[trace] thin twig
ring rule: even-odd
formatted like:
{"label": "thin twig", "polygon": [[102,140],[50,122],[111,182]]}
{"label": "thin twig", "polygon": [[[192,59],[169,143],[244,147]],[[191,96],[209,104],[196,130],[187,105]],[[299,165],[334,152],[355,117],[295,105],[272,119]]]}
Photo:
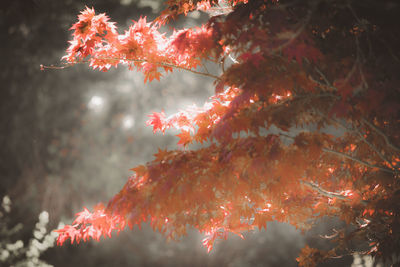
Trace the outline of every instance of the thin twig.
{"label": "thin twig", "polygon": [[322,195],[323,195],[330,198],[335,198],[343,200],[350,200],[349,198],[338,193],[332,192],[330,192],[321,188],[316,184],[311,182],[306,181],[302,181],[300,182],[306,185],[316,191]]}
{"label": "thin twig", "polygon": [[[326,148],[322,148],[322,152],[323,151],[327,153],[331,153],[354,161],[371,168],[376,168],[386,172],[393,173],[395,173],[395,171],[386,168],[371,164],[367,162],[351,156],[341,152],[336,151]],[[279,135],[280,135],[293,140],[296,138],[291,136],[283,133],[279,133]]]}
{"label": "thin twig", "polygon": [[342,83],[341,81],[341,86],[343,86],[347,84],[352,76],[353,76],[356,70],[358,65],[359,65],[359,53],[357,53],[357,56],[355,62],[354,62],[352,67],[348,74],[346,76]]}
{"label": "thin twig", "polygon": [[333,86],[327,85],[329,84],[323,84],[322,82],[315,80],[310,74],[308,77],[310,81],[311,81],[317,84],[317,85],[322,88],[326,87],[324,88],[329,88],[335,91],[337,91],[337,88]]}
{"label": "thin twig", "polygon": [[225,73],[225,57],[226,59],[225,55],[220,62],[221,68],[223,73]]}
{"label": "thin twig", "polygon": [[[345,78],[341,83],[341,86],[343,86],[348,83],[350,79],[354,74],[355,70],[356,72],[357,67],[360,63],[360,57],[359,48],[358,50],[357,48],[357,55],[355,61],[351,69],[348,73]],[[324,73],[317,67],[315,67],[316,72],[319,74],[326,84],[327,87],[336,90],[334,91],[338,91],[337,87],[333,86],[333,84],[329,81]],[[356,41],[357,47],[358,49],[359,47],[358,44],[358,40],[356,37]],[[313,81],[319,84],[320,83],[314,80],[315,79],[310,78]]]}
{"label": "thin twig", "polygon": [[[352,199],[339,193],[332,192],[325,190],[321,188],[316,184],[311,182],[306,181],[302,181],[300,182],[318,192],[320,194],[330,198],[336,198],[342,200],[349,201],[353,200]],[[362,200],[359,202],[365,206],[368,204],[368,201],[364,200]]]}
{"label": "thin twig", "polygon": [[337,88],[333,86],[331,82],[327,79],[325,75],[319,68],[315,67],[315,69],[317,72],[323,79],[328,87],[329,87],[336,90],[337,92]]}
{"label": "thin twig", "polygon": [[286,99],[283,100],[273,104],[268,105],[266,108],[271,108],[280,106],[285,105],[290,102],[294,102],[300,100],[318,98],[331,97],[337,99],[340,97],[328,92],[324,92],[320,94],[314,94],[316,93],[310,94],[302,94],[296,95],[290,98]]}
{"label": "thin twig", "polygon": [[[316,184],[312,182],[304,181],[302,181],[300,182],[307,186],[316,191],[320,194],[329,198],[335,198],[346,201],[351,201],[352,199],[339,193],[332,192],[325,190],[321,188]],[[368,204],[368,201],[364,200],[362,200],[359,202],[365,206]]]}
{"label": "thin twig", "polygon": [[72,66],[76,63],[61,63],[65,65],[66,66],[53,66],[55,65],[46,66],[42,64],[41,63],[40,68],[41,70],[50,69],[64,69]]}
{"label": "thin twig", "polygon": [[362,82],[364,85],[367,90],[369,87],[369,86],[364,75],[364,71],[363,73],[361,66],[359,69],[360,75]]}
{"label": "thin twig", "polygon": [[351,156],[341,152],[335,151],[327,148],[323,148],[321,149],[325,152],[334,154],[351,160],[368,167],[372,168],[376,168],[386,172],[393,173],[395,172],[391,170],[386,168],[371,164],[367,162]]}
{"label": "thin twig", "polygon": [[376,147],[376,146],[369,142],[360,131],[358,128],[354,129],[349,128],[339,121],[332,118],[327,117],[326,115],[320,112],[317,113],[322,116],[326,119],[330,120],[349,132],[353,132],[359,135],[360,138],[384,161],[390,165],[394,170],[395,168],[391,162],[381,153],[379,151]]}
{"label": "thin twig", "polygon": [[207,74],[211,74],[210,73],[207,68],[205,63],[202,62],[202,65],[205,70]]}
{"label": "thin twig", "polygon": [[[126,61],[142,63],[149,63],[162,66],[180,69],[191,72],[196,74],[205,76],[220,80],[220,77],[207,73],[197,71],[184,67],[164,62],[151,62],[147,60],[143,59],[126,59],[118,58],[100,57],[96,58],[94,57],[91,59],[109,60],[113,60]],[[88,63],[89,61],[90,60],[85,60],[83,61],[74,62],[68,63],[63,63],[67,65],[65,66],[45,66],[41,65],[41,69],[62,69],[73,66],[73,65],[83,63]]]}
{"label": "thin twig", "polygon": [[271,54],[275,54],[276,52],[280,52],[284,48],[291,44],[304,30],[311,18],[311,13],[313,12],[309,12],[303,23],[290,38],[288,41],[277,47],[271,50]]}
{"label": "thin twig", "polygon": [[394,150],[398,152],[400,152],[400,148],[391,143],[388,136],[379,129],[373,124],[368,121],[364,118],[361,119],[361,120],[376,132],[383,137],[387,145],[393,149]]}
{"label": "thin twig", "polygon": [[153,64],[155,64],[163,66],[175,68],[180,69],[191,72],[196,74],[205,76],[210,77],[215,79],[220,80],[220,77],[207,73],[197,71],[184,67],[179,66],[177,65],[161,62],[154,62],[156,63],[145,61],[144,59],[143,61],[137,60],[139,61],[134,60],[137,62],[147,62]]}
{"label": "thin twig", "polygon": [[368,141],[360,131],[356,128],[356,131],[363,141],[373,150],[381,159],[387,163],[394,169],[395,169],[394,165],[381,153],[379,151],[373,144]]}
{"label": "thin twig", "polygon": [[232,62],[236,64],[239,63],[231,54],[228,54],[228,56],[232,61]]}

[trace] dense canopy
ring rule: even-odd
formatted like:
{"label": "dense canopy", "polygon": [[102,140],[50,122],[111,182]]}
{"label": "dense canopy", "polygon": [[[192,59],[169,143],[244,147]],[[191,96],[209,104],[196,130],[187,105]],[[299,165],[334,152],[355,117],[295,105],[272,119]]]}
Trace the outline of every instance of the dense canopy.
{"label": "dense canopy", "polygon": [[[152,126],[155,133],[174,128],[181,132],[177,135],[180,149],[170,151],[158,150],[153,161],[133,168],[134,173],[123,188],[106,206],[98,204],[91,213],[87,208],[79,214],[73,223],[59,230],[58,242],[86,240],[91,237],[98,240],[101,236],[146,222],[169,238],[176,239],[185,234],[188,227],[193,227],[207,235],[203,242],[210,251],[216,238],[224,238],[230,232],[237,234],[256,228],[265,228],[268,221],[287,222],[303,230],[309,229],[317,219],[326,216],[337,216],[351,225],[351,230],[337,230],[333,237],[337,244],[331,251],[320,251],[305,246],[298,259],[301,265],[310,266],[329,257],[355,253],[368,253],[388,261],[400,251],[400,186],[399,182],[400,152],[399,130],[400,98],[400,63],[398,25],[399,4],[393,1],[321,0],[282,0],[216,1],[168,0],[165,9],[155,21],[149,22],[142,18],[135,22],[123,33],[119,33],[115,24],[104,14],[96,14],[93,8],[84,9],[72,27],[73,37],[64,59],[68,65],[86,62],[94,69],[105,71],[121,64],[144,74],[144,82],[159,79],[168,72],[186,70],[215,79],[215,93],[203,107],[192,107],[175,114],[166,114],[160,110],[149,115],[148,125]],[[161,33],[161,27],[172,20],[197,10],[211,14],[208,22],[198,28],[177,30],[169,35]],[[220,71],[211,74],[207,69],[209,62],[216,64]]]}

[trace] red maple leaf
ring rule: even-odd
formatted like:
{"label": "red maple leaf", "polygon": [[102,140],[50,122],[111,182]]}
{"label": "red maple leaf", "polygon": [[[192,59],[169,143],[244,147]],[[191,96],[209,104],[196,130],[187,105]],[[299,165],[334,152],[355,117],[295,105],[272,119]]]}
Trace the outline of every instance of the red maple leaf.
{"label": "red maple leaf", "polygon": [[185,49],[189,47],[189,41],[190,31],[188,30],[184,30],[177,33],[175,38],[172,42],[171,44],[174,46],[179,53],[184,53]]}
{"label": "red maple leaf", "polygon": [[189,131],[182,130],[180,134],[176,135],[176,136],[180,138],[179,143],[178,141],[178,145],[182,145],[185,146],[190,143],[192,142],[192,138]]}
{"label": "red maple leaf", "polygon": [[320,59],[322,55],[320,51],[315,47],[314,47],[312,42],[306,37],[299,37],[299,39],[297,39],[290,44],[284,49],[283,48],[283,53],[287,56],[289,61],[290,61],[294,58],[300,66],[302,63],[303,58],[306,58],[311,61],[315,62],[319,59]]}
{"label": "red maple leaf", "polygon": [[147,173],[147,169],[146,166],[142,165],[140,165],[136,167],[129,170],[135,171],[134,172],[139,176],[143,176]]}
{"label": "red maple leaf", "polygon": [[165,130],[165,125],[164,127],[165,121],[165,114],[163,110],[161,113],[153,112],[153,114],[149,115],[150,118],[146,123],[147,126],[152,125],[153,127],[153,133],[157,132],[159,130],[163,132],[164,134]]}
{"label": "red maple leaf", "polygon": [[160,162],[166,158],[170,153],[170,152],[165,149],[166,150],[163,150],[159,148],[158,147],[158,152],[154,154],[154,157],[157,159],[155,160]]}
{"label": "red maple leaf", "polygon": [[261,61],[264,59],[261,53],[257,53],[253,54],[248,52],[244,53],[238,58],[244,61],[248,61],[256,67],[259,67]]}

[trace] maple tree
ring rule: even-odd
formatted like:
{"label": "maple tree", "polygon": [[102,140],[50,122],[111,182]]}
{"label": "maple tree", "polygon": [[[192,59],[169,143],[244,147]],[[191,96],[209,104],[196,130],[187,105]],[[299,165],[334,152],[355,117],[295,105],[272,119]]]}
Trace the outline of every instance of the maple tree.
{"label": "maple tree", "polygon": [[[210,252],[216,239],[257,228],[263,229],[269,221],[287,222],[302,230],[309,230],[318,218],[335,215],[352,226],[352,230],[337,230],[332,237],[336,246],[327,252],[305,246],[297,260],[301,266],[311,266],[328,258],[355,253],[369,254],[383,260],[389,260],[400,251],[400,154],[399,125],[400,95],[399,56],[400,38],[395,34],[399,4],[390,1],[322,0],[285,1],[271,0],[167,0],[165,9],[154,22],[141,18],[121,34],[105,14],[96,14],[93,8],[84,9],[72,27],[73,37],[64,59],[67,65],[87,62],[91,68],[106,71],[121,64],[144,73],[144,82],[160,79],[163,74],[179,69],[210,77],[215,80],[215,93],[204,106],[167,116],[164,112],[153,112],[146,123],[153,127],[154,134],[174,127],[180,131],[177,151],[158,150],[153,161],[132,169],[134,173],[120,192],[111,199],[107,206],[100,204],[91,212],[87,209],[79,213],[73,223],[59,230],[58,245],[69,239],[78,242],[92,238],[98,240],[101,236],[146,222],[170,239],[179,239],[190,226],[207,235],[203,242]],[[198,28],[176,30],[169,36],[160,32],[160,27],[172,20],[196,10],[212,13],[207,23]],[[214,74],[208,72],[203,62],[212,62],[219,66],[221,72]],[[203,144],[200,149],[191,149],[193,143]]]}

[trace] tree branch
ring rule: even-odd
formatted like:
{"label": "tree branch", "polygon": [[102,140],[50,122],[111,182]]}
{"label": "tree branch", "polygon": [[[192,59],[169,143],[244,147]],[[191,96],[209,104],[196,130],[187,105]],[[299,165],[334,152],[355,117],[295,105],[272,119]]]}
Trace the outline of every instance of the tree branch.
{"label": "tree branch", "polygon": [[338,193],[330,192],[325,190],[321,188],[316,184],[311,182],[306,181],[302,181],[300,182],[309,187],[315,191],[316,191],[320,194],[330,198],[335,198],[343,200],[350,200],[349,198]]}
{"label": "tree branch", "polygon": [[392,169],[396,169],[395,168],[391,162],[387,159],[385,157],[382,153],[380,153],[378,149],[364,137],[364,136],[357,128],[356,131],[361,138],[376,154],[384,161],[389,164],[392,168]]}
{"label": "tree branch", "polygon": [[[196,74],[205,76],[220,80],[220,77],[207,73],[197,71],[184,67],[169,63],[163,62],[151,62],[147,60],[143,59],[127,59],[119,58],[99,57],[93,57],[93,59],[108,60],[116,60],[123,61],[123,60],[132,62],[147,63],[168,67],[185,70]],[[87,63],[91,62],[88,60],[84,60],[82,61],[67,63],[62,63],[66,65],[64,66],[52,66],[54,65],[48,66],[40,65],[41,70],[48,69],[63,69],[72,66],[76,64]]]}
{"label": "tree branch", "polygon": [[180,69],[191,72],[196,74],[205,76],[210,77],[215,79],[220,80],[220,77],[207,73],[197,71],[184,67],[168,63],[162,62],[150,62],[146,60],[139,60],[123,59],[125,60],[135,62],[145,62],[162,66],[170,67]]}
{"label": "tree branch", "polygon": [[[342,157],[352,160],[358,163],[371,168],[376,168],[386,172],[393,173],[395,173],[395,171],[386,168],[371,164],[367,162],[351,156],[344,153],[333,150],[326,148],[322,148],[322,152],[323,151],[327,153],[331,153],[336,155]],[[279,135],[281,135],[290,139],[294,140],[296,138],[289,135],[283,133],[279,133]]]}
{"label": "tree branch", "polygon": [[339,121],[333,118],[329,117],[328,117],[324,114],[320,112],[317,113],[325,118],[325,119],[330,120],[349,132],[353,132],[357,134],[377,155],[384,161],[389,164],[392,168],[392,169],[396,169],[395,168],[391,162],[381,153],[379,151],[376,147],[376,146],[369,142],[364,136],[358,128],[354,129],[349,128],[345,125]]}
{"label": "tree branch", "polygon": [[[316,184],[311,182],[306,181],[302,181],[300,182],[322,195],[331,198],[336,198],[341,200],[350,201],[352,200],[350,198],[338,193],[328,191],[321,188]],[[363,205],[367,205],[369,201],[361,200],[361,202]]]}
{"label": "tree branch", "polygon": [[336,92],[337,90],[337,88],[333,86],[331,82],[327,79],[326,75],[317,67],[315,67],[315,69],[317,72],[321,77],[329,88],[334,89]]}
{"label": "tree branch", "polygon": [[282,52],[280,51],[289,45],[303,32],[305,28],[308,24],[311,18],[312,11],[309,11],[306,18],[304,20],[302,24],[292,35],[286,42],[271,50],[271,54],[275,54],[277,52]]}
{"label": "tree branch", "polygon": [[64,69],[72,66],[79,63],[79,62],[75,63],[61,63],[65,66],[56,66],[52,65],[48,66],[41,64],[40,65],[40,70],[44,71],[46,69]]}
{"label": "tree branch", "polygon": [[325,152],[334,154],[339,156],[345,158],[349,159],[365,166],[372,168],[376,168],[386,172],[393,173],[395,172],[391,170],[386,168],[371,164],[367,162],[351,156],[341,152],[335,151],[327,148],[323,148],[321,149]]}
{"label": "tree branch", "polygon": [[394,150],[398,152],[400,152],[400,148],[391,143],[388,136],[385,134],[373,124],[368,121],[364,118],[362,118],[362,121],[366,124],[376,132],[383,137],[387,145],[393,149]]}
{"label": "tree branch", "polygon": [[[325,76],[323,76],[320,74],[319,74],[321,77],[325,82],[325,84],[321,83],[323,82],[318,81],[315,79],[310,75],[308,77],[309,80],[315,83],[321,88],[328,88],[334,91],[337,91],[337,88],[333,86],[329,83],[330,82],[326,80]],[[320,71],[316,68],[314,68],[317,70],[318,73]]]}

